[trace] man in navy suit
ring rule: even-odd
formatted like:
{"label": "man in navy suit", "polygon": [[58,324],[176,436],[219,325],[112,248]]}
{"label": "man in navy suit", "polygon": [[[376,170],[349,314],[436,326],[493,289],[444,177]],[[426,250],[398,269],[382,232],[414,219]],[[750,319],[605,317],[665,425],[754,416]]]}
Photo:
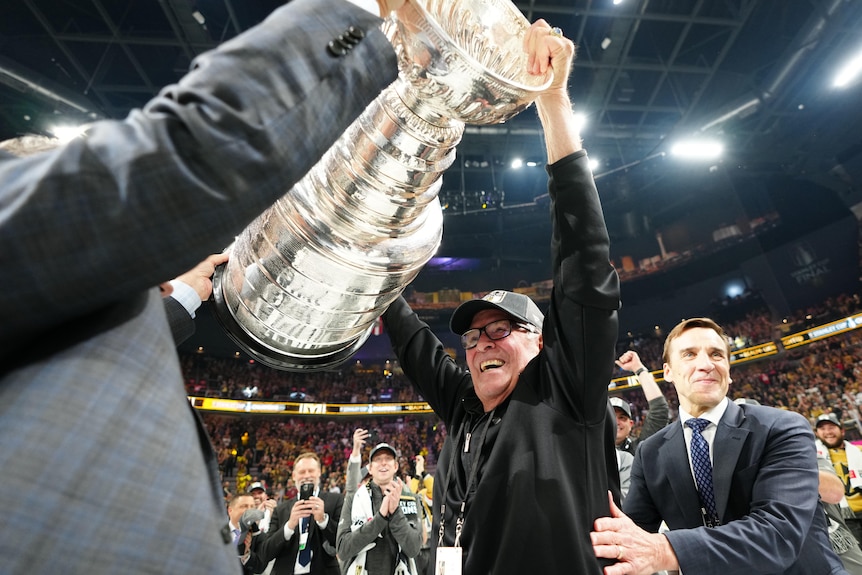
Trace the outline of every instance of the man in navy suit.
{"label": "man in navy suit", "polygon": [[[606,575],[646,575],[662,570],[678,570],[687,575],[773,574],[813,575],[846,573],[830,545],[824,516],[818,502],[818,468],[810,424],[798,413],[757,405],[736,405],[726,397],[730,382],[730,347],[722,328],[706,317],[684,320],[669,333],[664,346],[664,379],[674,384],[679,400],[679,422],[669,425],[639,446],[633,466],[630,489],[624,504],[625,514],[612,505],[612,517],[598,519],[591,537],[597,557],[617,559],[617,563],[604,569]],[[700,432],[708,447],[707,468],[711,467],[711,490],[702,466],[696,465],[697,451],[689,449],[699,441],[691,427],[704,428]],[[657,532],[663,520],[671,530],[661,534]]]}
{"label": "man in navy suit", "polygon": [[370,1],[374,13],[343,0],[292,0],[255,28],[196,58],[192,72],[124,120],[95,123],[85,135],[59,148],[18,159],[0,159],[0,413],[3,525],[0,529],[0,572],[33,574],[172,573],[211,575],[240,572],[226,523],[224,501],[212,446],[189,405],[158,285],[186,271],[209,254],[221,251],[246,225],[278,199],[314,165],[366,106],[398,76],[395,50],[380,29],[380,14],[403,5],[403,0]]}

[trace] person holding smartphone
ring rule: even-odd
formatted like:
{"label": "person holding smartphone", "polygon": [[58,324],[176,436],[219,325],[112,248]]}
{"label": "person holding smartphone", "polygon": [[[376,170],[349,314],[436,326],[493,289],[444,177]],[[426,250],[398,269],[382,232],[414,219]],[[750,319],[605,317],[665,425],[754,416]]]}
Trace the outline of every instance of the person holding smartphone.
{"label": "person holding smartphone", "polygon": [[298,491],[297,496],[281,503],[274,510],[270,524],[269,532],[254,545],[252,552],[253,569],[263,570],[270,561],[275,560],[272,575],[318,574],[327,575],[338,575],[339,567],[335,555],[336,532],[344,500],[340,493],[320,492],[321,463],[319,457],[313,451],[298,455],[294,463],[292,477]]}

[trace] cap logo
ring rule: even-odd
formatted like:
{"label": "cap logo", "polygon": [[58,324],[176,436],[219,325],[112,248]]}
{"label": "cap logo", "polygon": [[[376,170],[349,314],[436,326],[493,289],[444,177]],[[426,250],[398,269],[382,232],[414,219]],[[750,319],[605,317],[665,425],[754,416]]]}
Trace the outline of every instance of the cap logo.
{"label": "cap logo", "polygon": [[502,290],[495,290],[485,295],[482,299],[491,303],[498,303],[502,302],[505,298],[507,292]]}

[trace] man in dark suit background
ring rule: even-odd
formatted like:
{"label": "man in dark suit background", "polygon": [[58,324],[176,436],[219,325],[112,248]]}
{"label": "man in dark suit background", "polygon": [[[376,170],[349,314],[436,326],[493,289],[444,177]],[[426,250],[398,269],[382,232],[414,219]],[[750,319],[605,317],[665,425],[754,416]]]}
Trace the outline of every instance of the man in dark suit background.
{"label": "man in dark suit background", "polygon": [[[255,544],[252,555],[255,568],[262,570],[269,562],[275,559],[271,575],[296,575],[306,573],[314,575],[339,575],[339,566],[335,556],[336,535],[344,498],[340,493],[320,492],[321,462],[314,452],[299,454],[294,462],[292,477],[298,492],[297,496],[278,505],[273,513],[267,535]],[[311,485],[314,493],[309,497],[303,498],[303,485]]]}
{"label": "man in dark suit background", "polygon": [[[189,75],[124,120],[94,123],[85,135],[59,148],[25,158],[0,160],[0,426],[4,521],[0,531],[0,554],[3,572],[37,574],[174,573],[210,575],[238,572],[212,447],[191,413],[158,285],[184,272],[209,254],[222,250],[250,221],[277,200],[314,165],[374,97],[397,77],[396,53],[379,28],[380,16],[342,0],[293,0],[254,29],[199,57]],[[351,31],[349,46],[337,53],[327,46]],[[400,0],[370,2],[387,13],[404,3]]]}
{"label": "man in dark suit background", "polygon": [[[612,517],[598,519],[591,537],[597,557],[615,558],[619,562],[605,569],[605,575],[646,575],[662,570],[678,570],[687,575],[728,575],[734,573],[775,573],[809,575],[846,573],[828,540],[824,516],[817,497],[819,478],[810,423],[796,413],[758,405],[736,405],[726,397],[730,382],[730,349],[723,329],[706,317],[684,320],[669,333],[664,346],[664,380],[674,383],[680,403],[680,422],[669,425],[639,446],[633,466],[630,489],[624,504],[625,514],[612,505]],[[700,433],[709,447],[706,457],[698,457],[696,430],[703,427]],[[665,521],[670,530],[658,535],[660,522]]]}

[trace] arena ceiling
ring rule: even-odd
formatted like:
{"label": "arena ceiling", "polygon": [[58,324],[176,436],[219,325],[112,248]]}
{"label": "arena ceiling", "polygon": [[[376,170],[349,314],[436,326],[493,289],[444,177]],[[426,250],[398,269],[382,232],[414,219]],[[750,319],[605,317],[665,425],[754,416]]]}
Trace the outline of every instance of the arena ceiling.
{"label": "arena ceiling", "polygon": [[[709,219],[725,203],[740,205],[768,178],[782,177],[809,181],[855,202],[862,193],[862,81],[839,89],[831,85],[840,65],[862,49],[862,3],[857,0],[621,0],[545,0],[514,3],[530,21],[543,18],[577,42],[579,52],[569,87],[576,110],[587,116],[583,137],[592,158],[612,237],[618,245],[655,237],[656,229],[689,219],[697,226],[720,226]],[[193,57],[257,23],[281,3],[271,0],[5,0],[0,15],[0,137],[49,132],[54,124],[122,117],[132,108],[141,106],[163,86],[175,81],[187,70]],[[540,224],[548,219],[541,200],[545,191],[544,150],[535,111],[528,110],[505,124],[485,127],[468,126],[454,165],[445,173],[441,200],[446,209],[444,241],[439,254],[453,261],[486,260],[497,266],[535,259],[534,234],[546,252],[547,236]],[[724,143],[724,157],[710,162],[683,162],[669,153],[676,140],[692,137],[715,137]],[[468,216],[491,211],[501,214],[491,225]],[[510,163],[517,158],[539,165],[514,171]],[[522,233],[512,242],[513,229]]]}

